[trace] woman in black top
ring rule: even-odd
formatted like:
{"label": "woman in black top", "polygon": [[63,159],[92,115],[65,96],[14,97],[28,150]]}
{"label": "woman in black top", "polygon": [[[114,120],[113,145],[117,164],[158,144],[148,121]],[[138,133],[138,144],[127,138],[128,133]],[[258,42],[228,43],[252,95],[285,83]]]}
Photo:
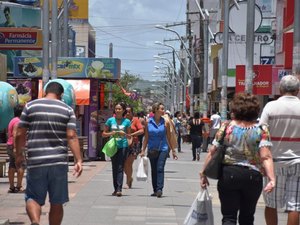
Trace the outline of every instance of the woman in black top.
{"label": "woman in black top", "polygon": [[203,133],[205,133],[205,127],[203,122],[200,117],[200,113],[199,112],[195,112],[194,115],[193,120],[192,118],[189,122],[189,126],[188,127],[190,131],[191,141],[192,139],[192,147],[193,161],[197,160],[196,159],[196,151],[197,153],[197,159],[199,162],[200,156],[200,149],[202,142],[203,139],[202,138]]}

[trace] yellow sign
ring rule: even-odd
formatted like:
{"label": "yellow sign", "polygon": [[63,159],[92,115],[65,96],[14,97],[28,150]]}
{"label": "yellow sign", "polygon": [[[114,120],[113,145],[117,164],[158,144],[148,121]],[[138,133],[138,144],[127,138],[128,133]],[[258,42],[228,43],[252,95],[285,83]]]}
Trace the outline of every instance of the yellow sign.
{"label": "yellow sign", "polygon": [[42,48],[42,31],[41,29],[31,28],[14,28],[0,27],[0,49],[3,50],[41,50]]}
{"label": "yellow sign", "polygon": [[[74,0],[72,1],[71,1],[69,9],[69,18],[72,19],[88,19],[88,0]],[[63,6],[63,0],[57,0],[58,4],[58,8],[62,8]],[[48,1],[50,2],[50,10],[51,12],[52,2],[53,1]],[[43,1],[41,1],[41,4],[43,4]]]}

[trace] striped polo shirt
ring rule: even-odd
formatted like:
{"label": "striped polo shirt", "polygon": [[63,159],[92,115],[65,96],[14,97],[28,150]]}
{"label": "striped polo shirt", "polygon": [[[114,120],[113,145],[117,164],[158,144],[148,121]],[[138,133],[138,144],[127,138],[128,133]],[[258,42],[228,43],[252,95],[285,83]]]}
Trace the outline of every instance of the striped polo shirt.
{"label": "striped polo shirt", "polygon": [[300,162],[300,101],[298,97],[294,96],[283,96],[278,99],[274,101],[267,103],[263,110],[260,120],[260,124],[267,124],[269,127],[270,134],[273,145],[272,149],[271,149],[274,160],[278,166],[283,167],[295,164]]}
{"label": "striped polo shirt", "polygon": [[68,162],[67,138],[66,133],[67,129],[76,129],[76,118],[73,109],[60,100],[43,98],[27,103],[20,118],[19,127],[27,128],[28,130],[27,144],[28,150],[28,158],[27,162],[28,168],[50,166],[54,166],[60,164],[67,164]]}

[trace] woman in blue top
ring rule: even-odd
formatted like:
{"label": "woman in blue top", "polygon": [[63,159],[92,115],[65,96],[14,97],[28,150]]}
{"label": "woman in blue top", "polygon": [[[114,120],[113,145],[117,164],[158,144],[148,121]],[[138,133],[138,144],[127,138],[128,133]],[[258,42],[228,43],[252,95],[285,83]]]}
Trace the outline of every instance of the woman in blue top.
{"label": "woman in blue top", "polygon": [[[237,225],[237,219],[240,225],[254,225],[254,215],[257,203],[263,187],[263,183],[262,179],[263,175],[267,176],[269,181],[263,190],[267,193],[272,191],[275,185],[275,179],[273,165],[273,161],[270,149],[272,145],[270,138],[269,132],[267,127],[258,125],[256,121],[260,110],[258,98],[253,95],[245,93],[236,94],[231,104],[231,110],[233,114],[233,118],[231,122],[226,122],[222,124],[216,135],[204,164],[202,171],[204,171],[206,166],[216,151],[221,150],[216,148],[222,144],[226,147],[225,154],[222,164],[223,164],[222,174],[218,182],[218,189],[221,206],[221,211],[223,216],[222,225]],[[202,188],[206,188],[209,183],[204,173],[200,171],[200,183]]]}
{"label": "woman in blue top", "polygon": [[152,107],[152,112],[154,113],[154,117],[149,118],[149,119],[145,126],[145,133],[143,145],[141,153],[142,158],[145,154],[145,150],[148,146],[148,156],[150,160],[151,168],[152,182],[153,190],[153,194],[150,196],[156,196],[159,198],[161,197],[164,185],[164,169],[166,160],[169,153],[169,146],[171,151],[172,151],[173,159],[177,160],[177,156],[175,150],[169,144],[171,135],[170,130],[170,123],[161,116],[164,115],[164,105],[161,103],[155,103]]}
{"label": "woman in blue top", "polygon": [[130,136],[130,128],[131,124],[129,120],[124,117],[126,113],[126,107],[125,103],[117,103],[115,106],[115,117],[111,117],[106,121],[104,130],[102,134],[103,137],[115,137],[117,142],[117,146],[118,150],[116,154],[111,158],[112,166],[113,179],[114,191],[112,194],[114,196],[118,196],[118,197],[122,196],[123,174],[124,167],[124,163],[128,153],[128,142],[127,140]]}

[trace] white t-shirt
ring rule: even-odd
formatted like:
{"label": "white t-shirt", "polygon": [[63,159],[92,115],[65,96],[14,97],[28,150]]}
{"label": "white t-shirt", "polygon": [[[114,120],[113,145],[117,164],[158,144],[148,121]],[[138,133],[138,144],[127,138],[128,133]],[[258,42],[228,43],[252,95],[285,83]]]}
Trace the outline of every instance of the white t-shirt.
{"label": "white t-shirt", "polygon": [[210,119],[212,122],[211,130],[212,129],[219,129],[221,125],[221,116],[217,114],[213,114],[210,118]]}

